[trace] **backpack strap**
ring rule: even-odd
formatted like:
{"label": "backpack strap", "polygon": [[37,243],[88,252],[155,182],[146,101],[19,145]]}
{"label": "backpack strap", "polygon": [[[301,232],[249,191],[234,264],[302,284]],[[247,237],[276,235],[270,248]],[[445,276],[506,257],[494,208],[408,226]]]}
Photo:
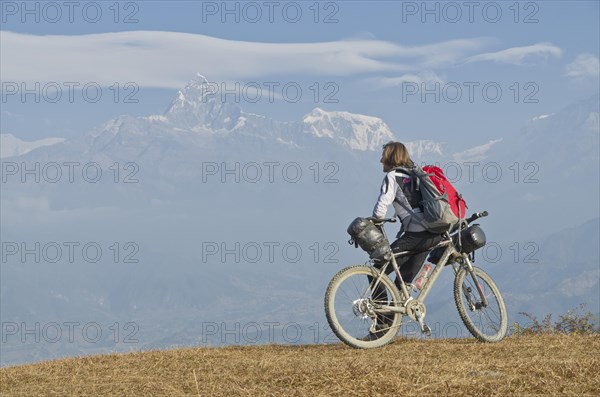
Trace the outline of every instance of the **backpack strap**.
{"label": "backpack strap", "polygon": [[[420,186],[420,179],[415,171],[417,168],[410,169],[402,167],[398,167],[393,170],[398,171],[409,176],[411,179],[411,190],[414,191],[419,190]],[[415,216],[416,213],[412,207],[410,207],[410,202],[408,206],[407,205],[396,198],[395,197],[394,202],[395,202],[411,214],[407,226],[407,232],[408,228],[413,221],[415,221],[422,226],[427,230],[427,228],[425,224],[417,218]]]}
{"label": "backpack strap", "polygon": [[416,213],[413,209],[403,203],[396,198],[393,201],[397,203],[411,214],[407,225],[407,232],[409,227],[413,220],[425,228],[425,230],[428,230],[425,224],[421,221],[415,217]]}

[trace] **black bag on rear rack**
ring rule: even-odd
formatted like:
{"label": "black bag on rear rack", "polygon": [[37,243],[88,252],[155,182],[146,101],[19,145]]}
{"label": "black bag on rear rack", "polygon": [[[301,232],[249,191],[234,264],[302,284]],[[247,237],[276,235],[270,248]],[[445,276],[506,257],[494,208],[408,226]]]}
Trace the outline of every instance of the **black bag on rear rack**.
{"label": "black bag on rear rack", "polygon": [[382,232],[379,227],[374,224],[371,220],[358,217],[348,227],[347,231],[351,237],[350,243],[360,247],[369,254],[370,259],[385,260],[391,260],[391,248],[389,243]]}
{"label": "black bag on rear rack", "polygon": [[[464,253],[469,254],[486,245],[486,236],[479,224],[473,224],[460,232],[461,238],[461,252]],[[428,259],[431,263],[437,264],[441,258],[446,247],[438,247],[430,252]],[[451,237],[455,246],[458,244],[458,232]]]}
{"label": "black bag on rear rack", "polygon": [[[461,232],[461,252],[468,254],[478,249],[483,247],[486,243],[486,237],[484,232],[481,227],[477,224],[473,224]],[[457,244],[457,237],[455,242]]]}

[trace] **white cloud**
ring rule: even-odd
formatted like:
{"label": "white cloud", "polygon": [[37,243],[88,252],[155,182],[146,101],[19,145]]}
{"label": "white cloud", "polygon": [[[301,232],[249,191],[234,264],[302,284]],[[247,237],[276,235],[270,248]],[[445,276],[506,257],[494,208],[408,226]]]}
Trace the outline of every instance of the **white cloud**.
{"label": "white cloud", "polygon": [[468,58],[465,62],[472,62],[491,61],[515,65],[524,65],[529,60],[535,58],[541,58],[545,59],[551,56],[554,57],[560,57],[563,51],[558,47],[550,43],[538,43],[530,46],[514,47],[496,52],[490,52],[477,55]]}
{"label": "white cloud", "polygon": [[479,161],[483,160],[487,157],[487,153],[491,148],[495,144],[502,141],[502,139],[498,139],[496,140],[492,140],[485,144],[474,147],[458,153],[454,153],[453,156],[454,160],[459,162],[472,161]]}
{"label": "white cloud", "polygon": [[415,83],[419,85],[425,83],[425,84],[437,82],[441,84],[445,83],[444,79],[439,76],[435,73],[430,71],[414,73],[409,73],[398,76],[391,77],[381,76],[365,79],[365,82],[375,88],[387,88],[400,86],[404,83]]}
{"label": "white cloud", "polygon": [[65,36],[53,35],[40,36],[4,31],[0,37],[3,55],[0,61],[3,81],[26,82],[96,82],[103,85],[110,85],[115,82],[134,82],[141,86],[180,88],[198,71],[215,81],[247,79],[261,77],[265,78],[289,75],[299,76],[306,75],[345,76],[363,73],[417,73],[424,69],[423,64],[429,68],[448,66],[463,59],[486,45],[488,39],[473,39],[453,40],[419,46],[404,46],[380,40],[365,39],[312,43],[265,43],[228,40],[202,35],[176,32],[140,31]]}
{"label": "white cloud", "polygon": [[142,87],[180,88],[199,71],[213,81],[251,81],[259,78],[265,81],[277,81],[284,76],[351,76],[361,74],[377,88],[396,86],[404,81],[421,82],[441,82],[440,69],[452,67],[462,63],[489,60],[519,64],[532,55],[559,56],[561,50],[551,44],[542,43],[531,46],[512,48],[498,52],[475,55],[496,42],[489,38],[459,39],[413,46],[402,45],[366,37],[327,42],[305,43],[269,43],[229,40],[198,34],[158,31],[138,31],[75,35],[34,35],[3,31],[0,40],[2,51],[0,62],[3,81],[21,83],[76,82],[81,84],[93,82],[106,86],[118,83],[132,82]]}
{"label": "white cloud", "polygon": [[66,139],[57,137],[47,138],[34,141],[24,141],[8,133],[6,134],[0,134],[0,158],[5,158],[19,156],[27,153],[39,147],[55,145],[62,142]]}
{"label": "white cloud", "polygon": [[470,39],[461,39],[445,42],[426,45],[412,48],[414,54],[418,54],[423,57],[423,61],[422,66],[429,68],[445,67],[464,62],[469,53],[474,53],[480,51],[486,47],[496,43],[496,40],[488,38],[481,38],[476,40]]}
{"label": "white cloud", "polygon": [[555,113],[550,113],[552,114],[544,114],[537,116],[536,116],[531,119],[531,121],[535,121],[547,118],[552,116]]}
{"label": "white cloud", "polygon": [[582,53],[577,56],[574,61],[566,66],[566,75],[570,77],[577,78],[593,77],[598,78],[600,75],[600,62],[598,57],[588,53]]}

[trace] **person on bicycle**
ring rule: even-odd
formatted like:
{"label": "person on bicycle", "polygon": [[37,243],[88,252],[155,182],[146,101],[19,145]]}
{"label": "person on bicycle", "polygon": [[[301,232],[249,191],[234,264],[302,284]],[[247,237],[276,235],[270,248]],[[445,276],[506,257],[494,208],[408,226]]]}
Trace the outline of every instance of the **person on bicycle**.
{"label": "person on bicycle", "polygon": [[[442,235],[429,232],[418,222],[423,219],[421,203],[422,199],[421,192],[416,188],[416,181],[404,170],[414,168],[415,164],[411,159],[406,146],[399,142],[391,141],[384,145],[381,160],[385,174],[378,199],[373,210],[373,217],[380,219],[384,218],[391,203],[402,225],[397,237],[400,237],[390,245],[394,253],[410,250],[414,254],[401,256],[396,258],[402,278],[405,283],[411,283],[425,260],[430,249],[441,241]],[[384,262],[376,262],[375,266],[380,269]],[[394,269],[390,266],[385,270],[388,274]],[[405,207],[412,208],[412,213],[408,211]]]}

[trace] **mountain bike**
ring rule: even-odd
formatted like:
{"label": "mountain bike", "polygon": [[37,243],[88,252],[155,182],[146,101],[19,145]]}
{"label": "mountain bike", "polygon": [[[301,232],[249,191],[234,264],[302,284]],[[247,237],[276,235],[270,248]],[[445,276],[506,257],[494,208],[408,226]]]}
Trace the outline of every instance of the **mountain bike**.
{"label": "mountain bike", "polygon": [[[449,265],[454,271],[454,298],[458,312],[467,329],[477,339],[484,342],[497,342],[503,339],[507,333],[508,321],[506,307],[500,292],[490,276],[472,263],[471,254],[464,251],[461,241],[461,233],[471,227],[479,226],[471,223],[477,219],[488,215],[486,211],[473,215],[459,224],[454,230],[444,233],[442,241],[430,249],[429,260],[434,252],[441,255],[433,265],[432,273],[419,291],[413,291],[413,287],[402,280],[396,258],[415,253],[410,251],[396,252],[380,269],[373,266],[375,262],[371,260],[364,265],[354,265],[341,270],[333,277],[328,286],[325,297],[325,310],[328,323],[337,337],[349,346],[357,348],[374,348],[383,346],[392,341],[402,325],[405,316],[418,323],[422,333],[431,336],[431,329],[425,324],[426,308],[424,302],[443,269]],[[392,218],[381,219],[367,218],[380,228],[386,239],[384,223],[397,221]],[[385,272],[390,263],[396,276],[396,284]]]}

